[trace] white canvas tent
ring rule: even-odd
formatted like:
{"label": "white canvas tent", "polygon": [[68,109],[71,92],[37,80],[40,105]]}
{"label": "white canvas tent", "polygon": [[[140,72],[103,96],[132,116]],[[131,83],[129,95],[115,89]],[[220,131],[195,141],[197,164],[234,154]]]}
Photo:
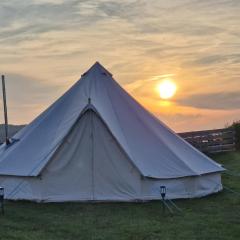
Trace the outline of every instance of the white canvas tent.
{"label": "white canvas tent", "polygon": [[80,80],[74,85],[61,97],[31,123],[14,136],[15,141],[9,146],[3,145],[0,149],[0,185],[5,187],[7,199],[24,199],[38,201],[84,201],[88,200],[103,201],[126,201],[160,199],[159,189],[161,185],[166,185],[168,198],[190,198],[203,196],[222,190],[221,173],[224,169],[218,164],[204,155],[187,143],[160,121],[146,110],[115,82],[111,74],[103,67],[99,63],[95,63],[87,72],[83,74]]}

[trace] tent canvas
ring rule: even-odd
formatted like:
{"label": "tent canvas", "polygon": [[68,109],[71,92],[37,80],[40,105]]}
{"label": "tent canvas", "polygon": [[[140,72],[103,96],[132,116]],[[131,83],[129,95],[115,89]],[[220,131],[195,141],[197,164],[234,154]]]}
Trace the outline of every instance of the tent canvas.
{"label": "tent canvas", "polygon": [[111,200],[131,201],[136,200],[156,199],[160,198],[159,189],[160,185],[166,185],[168,198],[187,198],[204,196],[222,190],[221,173],[224,169],[218,164],[194,148],[182,139],[158,119],[146,110],[123,89],[117,83],[109,72],[97,62],[61,97],[31,123],[13,137],[20,140],[9,146],[3,145],[0,149],[0,185],[4,185],[8,199],[25,199],[39,201],[64,201]]}

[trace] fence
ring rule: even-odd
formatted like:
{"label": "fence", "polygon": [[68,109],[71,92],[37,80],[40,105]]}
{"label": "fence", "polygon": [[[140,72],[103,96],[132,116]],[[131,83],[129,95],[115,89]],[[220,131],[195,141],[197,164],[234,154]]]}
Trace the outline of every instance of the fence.
{"label": "fence", "polygon": [[228,128],[224,128],[226,129],[219,129],[211,130],[199,131],[189,132],[179,133],[179,134],[182,138],[201,151],[205,153],[214,153],[221,152],[234,151],[236,148],[235,137],[235,133],[234,129]]}

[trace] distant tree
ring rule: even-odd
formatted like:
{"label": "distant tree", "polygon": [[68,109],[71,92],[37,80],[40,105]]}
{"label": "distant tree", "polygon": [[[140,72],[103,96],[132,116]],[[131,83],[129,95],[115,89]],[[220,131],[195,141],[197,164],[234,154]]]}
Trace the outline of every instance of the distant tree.
{"label": "distant tree", "polygon": [[228,125],[229,128],[233,128],[235,131],[236,143],[236,147],[239,151],[240,149],[240,120],[236,121],[235,121],[230,125]]}

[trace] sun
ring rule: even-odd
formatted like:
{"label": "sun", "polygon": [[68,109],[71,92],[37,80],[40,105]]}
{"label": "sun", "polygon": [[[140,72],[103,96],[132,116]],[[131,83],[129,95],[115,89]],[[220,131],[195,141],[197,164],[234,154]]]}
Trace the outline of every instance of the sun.
{"label": "sun", "polygon": [[170,79],[166,79],[164,80],[157,85],[157,91],[158,91],[161,98],[164,99],[169,99],[173,97],[175,95],[177,88],[176,84],[171,80]]}

